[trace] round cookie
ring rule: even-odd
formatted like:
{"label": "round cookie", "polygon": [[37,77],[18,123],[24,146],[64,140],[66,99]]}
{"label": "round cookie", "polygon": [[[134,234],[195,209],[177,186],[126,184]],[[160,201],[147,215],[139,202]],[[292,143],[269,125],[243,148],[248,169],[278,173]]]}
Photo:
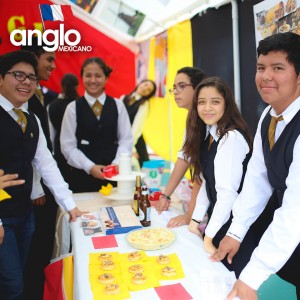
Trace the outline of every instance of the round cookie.
{"label": "round cookie", "polygon": [[134,251],[136,252],[132,252],[128,254],[128,260],[131,261],[137,261],[141,259],[142,257],[141,253],[138,251]]}
{"label": "round cookie", "polygon": [[168,256],[164,255],[159,255],[156,260],[157,263],[162,265],[170,263],[170,258]]}
{"label": "round cookie", "polygon": [[108,253],[101,253],[98,257],[99,260],[102,261],[107,261],[111,260],[112,255]]}
{"label": "round cookie", "polygon": [[112,295],[118,294],[120,291],[120,286],[117,284],[109,284],[105,286],[104,291],[105,294]]}
{"label": "round cookie", "polygon": [[161,271],[162,275],[167,277],[171,277],[176,276],[177,273],[175,268],[168,266],[164,267]]}
{"label": "round cookie", "polygon": [[144,284],[147,280],[146,274],[145,276],[143,273],[136,273],[132,278],[132,282],[135,284],[139,285]]}
{"label": "round cookie", "polygon": [[142,273],[144,271],[143,266],[139,264],[135,264],[135,265],[130,266],[128,269],[129,272],[134,274],[138,273]]}
{"label": "round cookie", "polygon": [[107,273],[105,273],[103,274],[98,277],[98,281],[103,284],[108,284],[113,282],[115,278],[113,274]]}
{"label": "round cookie", "polygon": [[114,269],[115,265],[114,262],[113,262],[109,260],[107,261],[103,261],[100,266],[102,270],[110,270]]}

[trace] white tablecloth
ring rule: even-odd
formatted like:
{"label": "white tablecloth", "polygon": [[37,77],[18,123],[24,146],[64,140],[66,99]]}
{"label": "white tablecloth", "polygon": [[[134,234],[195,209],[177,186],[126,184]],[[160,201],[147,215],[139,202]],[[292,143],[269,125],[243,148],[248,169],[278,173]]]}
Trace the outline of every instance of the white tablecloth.
{"label": "white tablecloth", "polygon": [[[181,226],[181,227],[173,229],[177,236],[175,243],[167,248],[155,251],[147,251],[147,255],[155,255],[176,253],[180,260],[185,274],[185,278],[180,280],[169,281],[162,281],[161,284],[166,285],[174,283],[181,283],[194,299],[216,300],[220,299],[224,300],[232,284],[232,274],[220,263],[214,263],[209,260],[207,254],[203,249],[203,241],[197,236],[189,232],[187,226]],[[89,257],[89,253],[94,252],[102,252],[117,251],[121,253],[136,251],[129,246],[125,240],[125,234],[115,235],[118,244],[118,248],[99,249],[94,249],[91,237],[84,236],[82,229],[80,226],[80,221],[73,223],[69,223],[71,230],[72,242],[74,258],[74,300],[92,300],[93,296],[90,287],[88,269]],[[83,194],[75,194],[76,203],[81,210],[95,211],[101,206],[107,206],[128,204],[128,201],[112,201],[104,200],[99,193],[87,193]],[[155,209],[152,209],[152,222],[151,226],[165,226],[169,219],[178,214],[178,210],[171,208],[170,210],[158,215]],[[131,299],[142,299],[149,300],[160,299],[153,288],[152,289],[136,292],[131,292]]]}

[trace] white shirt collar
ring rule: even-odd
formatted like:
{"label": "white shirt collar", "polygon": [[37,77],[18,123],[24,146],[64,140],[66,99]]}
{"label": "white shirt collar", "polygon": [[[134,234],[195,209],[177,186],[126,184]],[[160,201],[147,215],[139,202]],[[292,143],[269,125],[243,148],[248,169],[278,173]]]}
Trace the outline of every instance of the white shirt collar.
{"label": "white shirt collar", "polygon": [[[12,110],[13,110],[14,107],[12,103],[3,96],[0,93],[0,107],[1,105],[3,109],[8,112]],[[22,111],[27,112],[26,105],[28,106],[27,102],[25,103],[18,109],[22,109]]]}
{"label": "white shirt collar", "polygon": [[219,137],[219,134],[217,134],[217,125],[215,124],[211,126],[207,125],[206,128],[206,135],[205,139],[207,138],[209,134],[212,136],[215,141],[217,141]]}
{"label": "white shirt collar", "polygon": [[[290,104],[281,115],[282,115],[284,120],[285,124],[288,124],[293,118],[300,109],[300,96]],[[272,116],[278,117],[278,116],[273,108],[271,108],[270,113],[271,117]]]}
{"label": "white shirt collar", "polygon": [[105,92],[102,93],[98,98],[96,98],[90,95],[85,91],[84,96],[90,106],[92,106],[96,101],[98,99],[99,102],[103,105],[105,104],[106,96]]}

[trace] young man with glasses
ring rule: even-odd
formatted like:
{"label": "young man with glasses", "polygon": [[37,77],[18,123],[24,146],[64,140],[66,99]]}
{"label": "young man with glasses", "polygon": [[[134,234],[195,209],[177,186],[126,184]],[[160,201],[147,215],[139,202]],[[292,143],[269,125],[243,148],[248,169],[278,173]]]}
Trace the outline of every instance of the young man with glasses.
{"label": "young man with glasses", "polygon": [[[206,77],[205,73],[200,69],[193,67],[185,67],[178,70],[174,82],[173,88],[168,91],[173,94],[178,107],[187,109],[189,111],[191,109],[196,86]],[[165,210],[167,210],[170,204],[171,196],[175,189],[182,179],[189,166],[188,162],[184,156],[181,150],[178,153],[178,157],[168,183],[164,190],[164,191],[155,207],[159,213]],[[190,223],[192,214],[196,203],[196,196],[200,188],[199,184],[195,182],[194,185],[191,200],[187,211],[184,215],[180,215],[170,219],[167,226],[171,228],[185,225]]]}
{"label": "young man with glasses", "polygon": [[23,275],[28,255],[31,240],[34,230],[35,224],[32,207],[31,195],[33,176],[33,166],[38,170],[54,193],[56,201],[68,212],[72,221],[82,214],[76,206],[71,193],[63,179],[51,154],[47,147],[45,138],[38,118],[32,113],[27,111],[24,105],[35,92],[38,82],[36,56],[26,51],[16,51],[0,56],[0,138],[3,142],[0,148],[0,169],[5,171],[0,173],[0,182],[5,181],[4,177],[10,174],[18,174],[20,180],[25,180],[22,184],[4,188],[11,197],[0,201],[1,235],[5,235],[0,250],[0,300],[23,300]]}

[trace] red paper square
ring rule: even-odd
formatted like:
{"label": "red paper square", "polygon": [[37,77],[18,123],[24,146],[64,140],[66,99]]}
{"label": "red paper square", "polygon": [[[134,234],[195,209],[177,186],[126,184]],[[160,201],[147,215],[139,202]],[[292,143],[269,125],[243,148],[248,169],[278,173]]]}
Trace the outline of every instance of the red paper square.
{"label": "red paper square", "polygon": [[92,237],[92,241],[95,249],[111,248],[118,247],[117,241],[116,240],[115,235],[107,235],[109,236]]}
{"label": "red paper square", "polygon": [[168,285],[157,287],[155,289],[156,293],[157,293],[161,300],[171,300],[169,299],[176,300],[188,300],[193,299],[192,297],[185,289],[180,283],[176,284]]}

